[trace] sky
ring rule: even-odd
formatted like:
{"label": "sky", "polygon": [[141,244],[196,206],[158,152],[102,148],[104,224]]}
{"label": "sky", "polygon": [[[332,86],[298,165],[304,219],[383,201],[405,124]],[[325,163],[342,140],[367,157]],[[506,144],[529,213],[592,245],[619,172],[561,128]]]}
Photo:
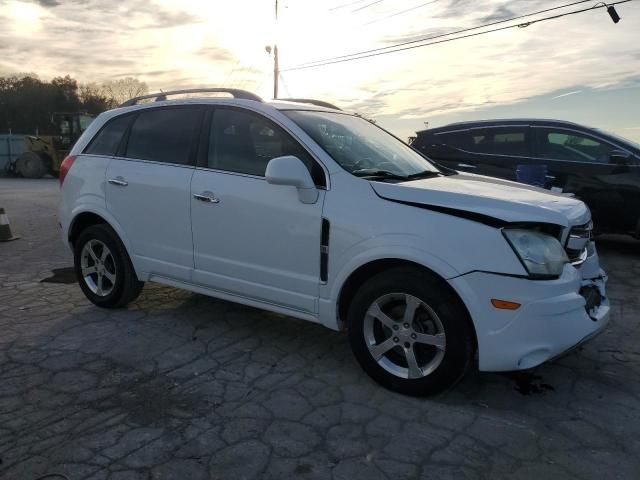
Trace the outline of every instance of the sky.
{"label": "sky", "polygon": [[[456,121],[512,117],[558,118],[601,128],[640,142],[640,0],[635,0],[615,7],[623,19],[615,25],[603,9],[474,37],[375,57],[302,70],[286,70],[302,63],[324,59],[446,33],[566,4],[572,0],[313,0],[279,0],[279,16],[276,24],[273,0],[0,0],[0,75],[33,72],[43,79],[68,74],[82,82],[98,82],[132,76],[146,82],[152,91],[205,86],[223,86],[249,89],[265,98],[272,98],[273,61],[264,46],[278,43],[281,69],[280,96],[319,98],[368,116],[404,139],[427,126],[434,127]],[[513,22],[517,23],[595,5],[594,1]]]}

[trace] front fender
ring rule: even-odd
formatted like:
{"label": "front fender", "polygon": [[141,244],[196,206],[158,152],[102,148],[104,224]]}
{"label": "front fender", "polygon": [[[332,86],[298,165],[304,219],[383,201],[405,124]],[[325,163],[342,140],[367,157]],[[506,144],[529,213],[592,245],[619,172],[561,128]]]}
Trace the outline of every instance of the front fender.
{"label": "front fender", "polygon": [[443,259],[424,249],[419,247],[420,237],[409,235],[382,235],[354,245],[340,256],[329,262],[329,280],[326,285],[321,285],[319,303],[319,318],[321,323],[328,327],[337,330],[341,328],[338,322],[338,300],[342,289],[351,274],[363,266],[376,261],[393,259],[415,263],[431,270],[438,275],[445,279],[457,276],[461,273]]}

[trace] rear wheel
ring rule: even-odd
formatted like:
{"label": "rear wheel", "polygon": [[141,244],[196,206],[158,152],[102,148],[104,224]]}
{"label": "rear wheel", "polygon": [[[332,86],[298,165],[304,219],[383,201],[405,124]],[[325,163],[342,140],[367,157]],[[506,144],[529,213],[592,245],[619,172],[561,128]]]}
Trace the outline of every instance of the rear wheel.
{"label": "rear wheel", "polygon": [[109,227],[105,225],[93,225],[82,231],[74,244],[74,265],[79,284],[84,294],[90,301],[99,306],[109,308],[115,308],[124,306],[138,297],[144,284],[138,280],[126,250],[115,232]]}
{"label": "rear wheel", "polygon": [[23,153],[17,158],[15,170],[19,174],[26,178],[40,178],[46,174],[48,169],[44,158],[36,152],[28,151]]}
{"label": "rear wheel", "polygon": [[404,394],[419,396],[433,395],[453,386],[460,380],[472,363],[474,351],[473,332],[467,312],[457,297],[435,276],[419,269],[402,267],[376,275],[364,284],[354,296],[348,315],[349,336],[352,349],[361,366],[372,378],[385,387]]}

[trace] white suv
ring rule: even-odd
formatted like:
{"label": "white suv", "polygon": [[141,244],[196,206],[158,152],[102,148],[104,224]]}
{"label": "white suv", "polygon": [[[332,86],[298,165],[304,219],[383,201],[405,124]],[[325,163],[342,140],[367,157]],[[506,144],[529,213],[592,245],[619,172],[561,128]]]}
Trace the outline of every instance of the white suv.
{"label": "white suv", "polygon": [[152,281],[316,322],[335,330],[347,329],[354,355],[367,373],[386,388],[413,395],[434,394],[454,384],[473,364],[483,371],[528,369],[556,356],[602,330],[608,322],[609,304],[605,294],[605,280],[592,239],[590,212],[581,201],[517,183],[448,170],[438,166],[370,121],[314,100],[264,102],[251,93],[232,89],[208,89],[231,97],[166,99],[172,92],[140,97],[99,116],[80,138],[61,167],[62,201],[60,210],[64,241],[73,249],[79,285],[90,301],[101,307],[122,307],[138,296],[145,281]]}

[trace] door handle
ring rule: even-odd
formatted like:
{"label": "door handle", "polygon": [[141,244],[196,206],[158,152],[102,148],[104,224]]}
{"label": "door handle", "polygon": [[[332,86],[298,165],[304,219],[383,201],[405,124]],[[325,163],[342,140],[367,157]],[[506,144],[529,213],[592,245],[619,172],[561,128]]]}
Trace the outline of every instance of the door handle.
{"label": "door handle", "polygon": [[476,169],[477,167],[478,166],[474,165],[463,163],[459,163],[458,166],[459,167],[463,168]]}
{"label": "door handle", "polygon": [[119,186],[128,186],[128,182],[123,179],[123,177],[119,176],[118,177],[110,179],[108,179],[108,183]]}
{"label": "door handle", "polygon": [[220,203],[219,199],[214,197],[210,192],[203,192],[203,194],[193,194],[193,197],[197,200],[209,203]]}

